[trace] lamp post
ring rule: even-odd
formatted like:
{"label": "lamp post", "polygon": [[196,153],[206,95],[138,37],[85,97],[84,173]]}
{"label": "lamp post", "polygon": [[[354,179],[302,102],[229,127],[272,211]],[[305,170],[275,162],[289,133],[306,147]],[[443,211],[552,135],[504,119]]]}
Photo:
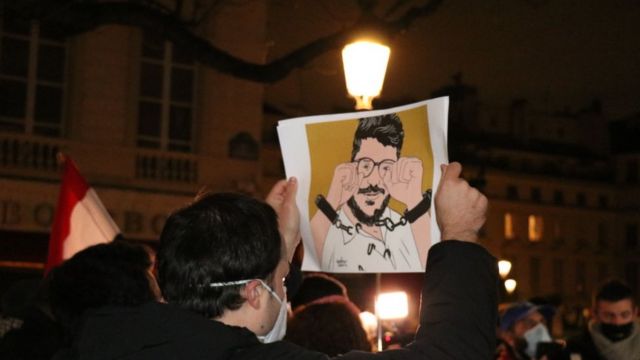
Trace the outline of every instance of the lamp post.
{"label": "lamp post", "polygon": [[[356,101],[355,110],[370,110],[373,108],[372,103],[373,99],[381,94],[383,84],[390,53],[389,47],[373,41],[365,40],[360,40],[347,44],[342,51],[342,55],[347,91]],[[382,351],[382,332],[381,319],[376,303],[377,336],[378,340],[378,350]],[[376,276],[376,288],[377,300],[379,300],[381,295],[381,275],[379,272]]]}
{"label": "lamp post", "polygon": [[372,110],[372,100],[380,95],[390,54],[390,48],[384,45],[370,41],[356,41],[345,46],[342,51],[343,64],[344,68],[347,89],[349,94],[356,99],[356,110]]}

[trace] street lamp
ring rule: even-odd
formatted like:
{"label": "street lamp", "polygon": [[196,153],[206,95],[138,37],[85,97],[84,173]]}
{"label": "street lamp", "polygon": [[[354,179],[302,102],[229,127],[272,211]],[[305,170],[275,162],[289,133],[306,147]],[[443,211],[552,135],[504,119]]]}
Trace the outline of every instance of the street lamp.
{"label": "street lamp", "polygon": [[498,267],[500,278],[505,279],[508,275],[512,267],[512,265],[510,261],[504,260],[500,260],[498,263]]}
{"label": "street lamp", "polygon": [[408,314],[408,301],[407,294],[403,291],[399,292],[381,293],[377,298],[375,304],[375,309],[380,319],[385,320],[406,318]]}
{"label": "street lamp", "polygon": [[509,295],[513,294],[517,286],[517,284],[516,280],[512,279],[508,279],[504,281],[504,285],[506,290]]}
{"label": "street lamp", "polygon": [[378,351],[382,351],[382,320],[405,319],[408,315],[408,301],[407,294],[401,291],[399,292],[379,293],[379,289],[375,302],[375,311],[377,320],[377,347]]}
{"label": "street lamp", "polygon": [[356,41],[345,46],[342,51],[343,64],[344,68],[347,89],[349,94],[356,99],[356,110],[372,110],[372,100],[380,95],[390,54],[390,48],[381,44],[370,41]]}

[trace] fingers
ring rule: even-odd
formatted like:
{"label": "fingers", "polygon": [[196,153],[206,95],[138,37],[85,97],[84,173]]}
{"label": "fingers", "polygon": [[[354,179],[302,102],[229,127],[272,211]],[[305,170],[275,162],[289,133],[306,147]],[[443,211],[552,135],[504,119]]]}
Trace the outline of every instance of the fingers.
{"label": "fingers", "polygon": [[270,206],[275,207],[282,202],[285,193],[288,185],[288,181],[283,179],[278,181],[272,188],[267,196],[265,200]]}
{"label": "fingers", "polygon": [[442,180],[443,181],[456,179],[460,177],[462,171],[462,167],[460,163],[456,162],[454,162],[447,165],[441,165],[441,169],[443,169]]}
{"label": "fingers", "polygon": [[295,203],[296,196],[298,187],[298,182],[296,178],[292,177],[286,182],[284,192],[284,199],[283,199],[285,204],[290,204]]}

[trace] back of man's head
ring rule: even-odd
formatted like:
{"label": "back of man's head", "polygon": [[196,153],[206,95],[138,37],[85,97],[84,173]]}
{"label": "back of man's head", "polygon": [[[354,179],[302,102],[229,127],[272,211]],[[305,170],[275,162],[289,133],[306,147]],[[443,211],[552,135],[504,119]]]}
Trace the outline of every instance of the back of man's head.
{"label": "back of man's head", "polygon": [[232,286],[212,287],[208,284],[253,279],[266,279],[270,282],[270,276],[280,261],[283,250],[279,233],[276,213],[269,205],[246,196],[238,194],[206,194],[188,206],[175,212],[167,219],[160,238],[160,244],[157,256],[158,268],[158,280],[165,300],[209,318],[220,317],[226,309],[233,310],[240,308],[244,300],[238,291],[242,285]]}
{"label": "back of man's head", "polygon": [[337,279],[322,273],[316,273],[305,276],[295,296],[291,300],[292,309],[294,310],[298,307],[309,303],[321,298],[333,295],[339,295],[347,297],[347,291],[345,286]]}
{"label": "back of man's head", "polygon": [[616,279],[612,279],[605,282],[600,286],[595,294],[593,301],[593,305],[596,306],[599,301],[616,302],[627,299],[631,300],[632,303],[634,303],[633,298],[633,293],[631,289],[628,285],[621,281]]}
{"label": "back of man's head", "polygon": [[354,160],[359,151],[363,139],[369,138],[373,138],[385,146],[391,146],[397,149],[397,156],[400,157],[400,152],[403,144],[404,134],[403,126],[397,114],[392,113],[383,115],[364,118],[360,118],[354,137],[352,152],[352,160]]}

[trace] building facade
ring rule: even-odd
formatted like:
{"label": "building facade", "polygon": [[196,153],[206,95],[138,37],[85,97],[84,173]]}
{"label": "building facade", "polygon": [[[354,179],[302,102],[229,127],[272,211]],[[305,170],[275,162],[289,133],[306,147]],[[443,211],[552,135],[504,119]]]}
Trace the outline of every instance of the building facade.
{"label": "building facade", "polygon": [[[75,160],[81,172],[96,191],[120,228],[125,238],[141,241],[156,241],[169,212],[189,201],[201,189],[242,191],[256,194],[262,192],[259,144],[261,130],[263,85],[240,80],[199,65],[178,45],[165,41],[156,34],[125,26],[111,25],[69,38],[61,37],[52,29],[33,21],[24,21],[5,11],[0,19],[0,268],[3,276],[16,271],[41,271],[46,254],[48,234],[56,206],[61,172],[56,157],[60,151]],[[265,5],[259,1],[241,5],[224,7],[201,30],[201,35],[238,56],[259,63],[265,60]],[[243,24],[255,24],[246,29]]]}

